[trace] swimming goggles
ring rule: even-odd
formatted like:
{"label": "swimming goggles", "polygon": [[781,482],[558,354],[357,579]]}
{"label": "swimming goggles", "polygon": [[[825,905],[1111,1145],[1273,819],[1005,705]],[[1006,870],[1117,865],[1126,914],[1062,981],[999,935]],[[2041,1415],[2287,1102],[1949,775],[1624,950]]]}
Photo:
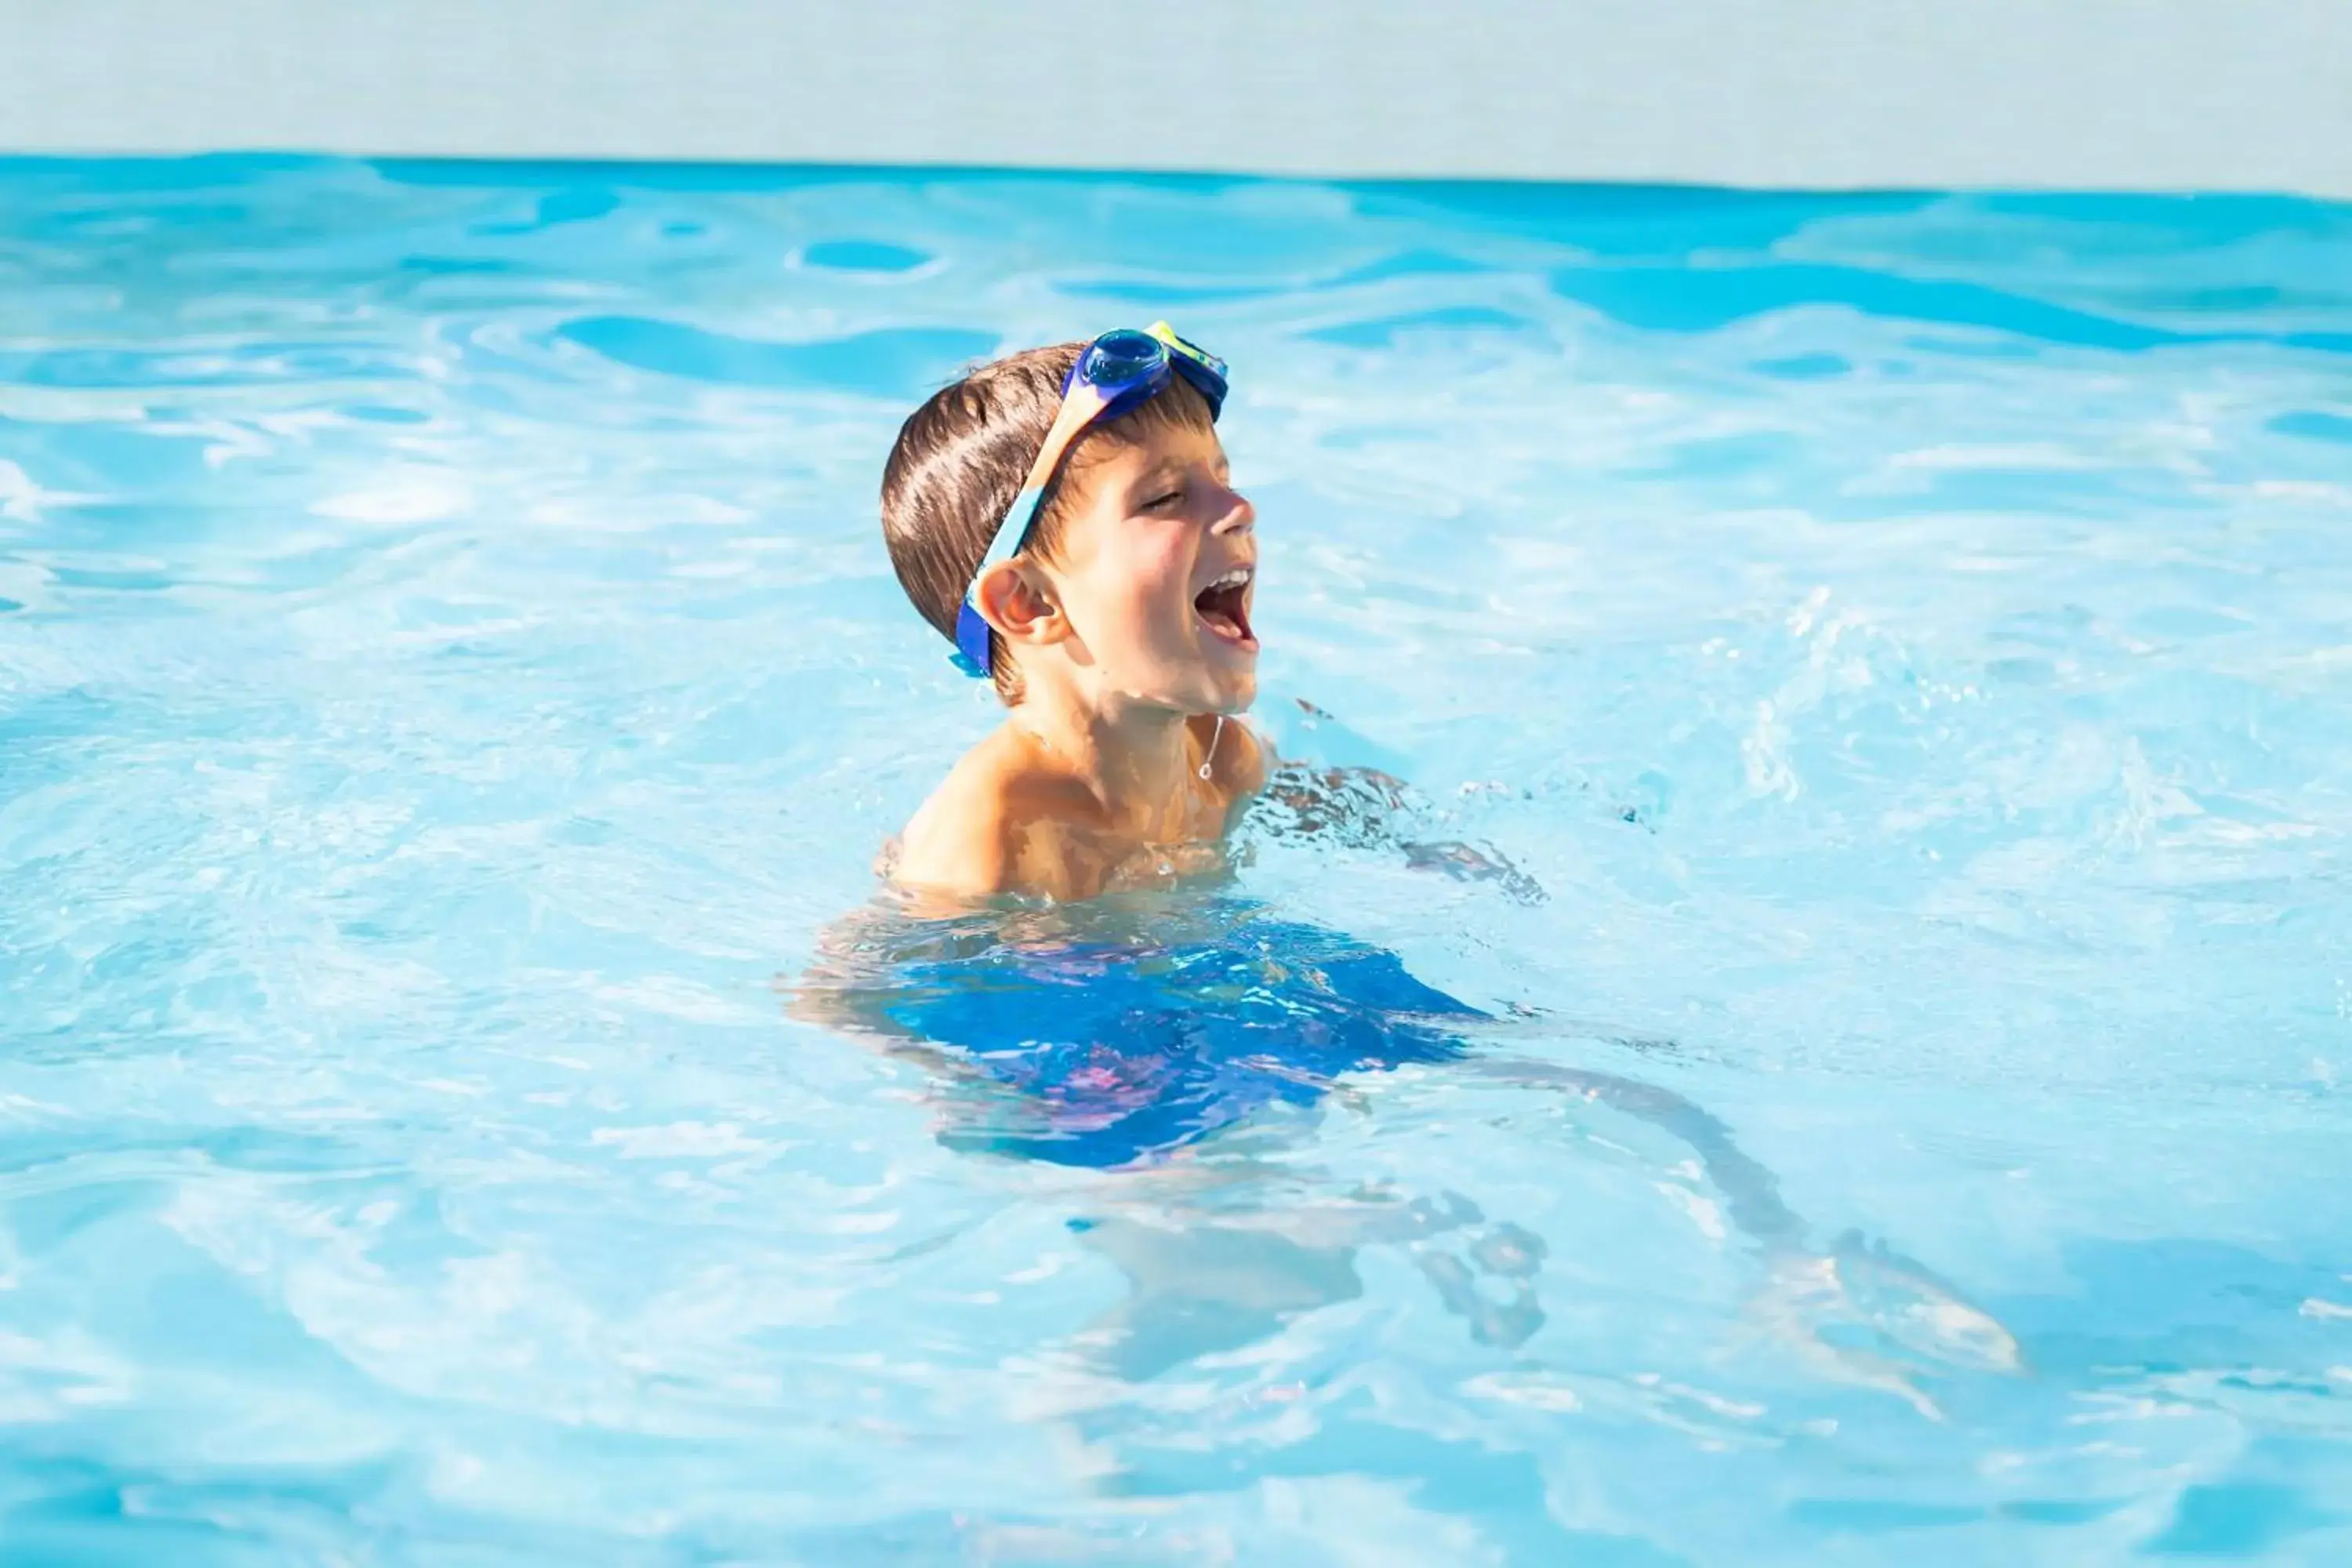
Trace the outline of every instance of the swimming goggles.
{"label": "swimming goggles", "polygon": [[1213,421],[1220,414],[1228,388],[1226,363],[1179,336],[1164,321],[1145,331],[1120,329],[1097,337],[1081,352],[1065,380],[1060,407],[1023,486],[996,529],[958,610],[953,663],[970,677],[988,675],[990,627],[975,604],[981,580],[993,566],[1015,555],[1026,541],[1048,486],[1074,442],[1091,424],[1129,412],[1165,389],[1172,375],[1181,375],[1205,397]]}

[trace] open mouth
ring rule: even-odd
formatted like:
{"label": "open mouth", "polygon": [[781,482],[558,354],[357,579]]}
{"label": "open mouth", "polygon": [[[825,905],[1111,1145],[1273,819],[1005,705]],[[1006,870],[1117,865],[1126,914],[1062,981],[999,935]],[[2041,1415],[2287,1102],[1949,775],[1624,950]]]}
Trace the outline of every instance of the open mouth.
{"label": "open mouth", "polygon": [[1196,613],[1202,624],[1218,637],[1251,649],[1258,647],[1248,622],[1247,607],[1248,591],[1255,574],[1251,568],[1244,567],[1232,570],[1200,592],[1194,598]]}

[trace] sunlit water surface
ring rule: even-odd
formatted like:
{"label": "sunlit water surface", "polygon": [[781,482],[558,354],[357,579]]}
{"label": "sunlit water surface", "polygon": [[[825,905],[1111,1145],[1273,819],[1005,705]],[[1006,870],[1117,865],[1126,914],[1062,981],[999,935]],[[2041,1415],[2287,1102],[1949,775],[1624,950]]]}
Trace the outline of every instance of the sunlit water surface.
{"label": "sunlit water surface", "polygon": [[[2352,1547],[2352,211],[2292,201],[1869,196],[240,161],[0,164],[0,1542],[9,1563],[2069,1563],[2199,1554],[2322,1564]],[[974,358],[1164,315],[1234,363],[1225,439],[1263,517],[1264,721],[1293,755],[1403,781],[1388,821],[1261,816],[1231,884],[927,931],[852,921],[810,1001],[782,994],[871,892],[872,854],[992,715],[899,595],[872,502],[897,421]]]}

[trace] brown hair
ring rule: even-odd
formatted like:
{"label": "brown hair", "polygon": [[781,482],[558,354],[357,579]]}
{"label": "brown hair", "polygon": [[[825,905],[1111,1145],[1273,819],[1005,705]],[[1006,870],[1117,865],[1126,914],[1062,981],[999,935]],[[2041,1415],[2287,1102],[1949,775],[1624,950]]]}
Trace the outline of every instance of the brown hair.
{"label": "brown hair", "polygon": [[[888,553],[901,586],[926,620],[952,644],[960,605],[997,526],[1015,499],[1055,417],[1065,380],[1085,343],[1068,342],[1020,352],[981,366],[934,395],[905,420],[886,466],[881,485],[881,521]],[[1100,440],[1131,441],[1153,426],[1172,424],[1206,430],[1212,422],[1206,401],[1181,377],[1139,407],[1093,426],[1078,438],[1048,488],[1024,553],[1052,559],[1067,524],[1066,480]],[[1022,700],[1018,676],[994,632],[991,632],[989,667],[997,692],[1009,704]]]}

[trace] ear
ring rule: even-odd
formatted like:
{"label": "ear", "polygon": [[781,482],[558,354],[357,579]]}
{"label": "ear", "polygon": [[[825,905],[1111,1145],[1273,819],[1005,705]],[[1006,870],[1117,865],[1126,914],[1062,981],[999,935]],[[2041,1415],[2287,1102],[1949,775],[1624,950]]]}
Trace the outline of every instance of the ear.
{"label": "ear", "polygon": [[982,575],[973,596],[976,607],[993,631],[1009,642],[1040,647],[1062,641],[1071,635],[1071,628],[1055,600],[1051,583],[1032,563],[1016,559],[998,563]]}

